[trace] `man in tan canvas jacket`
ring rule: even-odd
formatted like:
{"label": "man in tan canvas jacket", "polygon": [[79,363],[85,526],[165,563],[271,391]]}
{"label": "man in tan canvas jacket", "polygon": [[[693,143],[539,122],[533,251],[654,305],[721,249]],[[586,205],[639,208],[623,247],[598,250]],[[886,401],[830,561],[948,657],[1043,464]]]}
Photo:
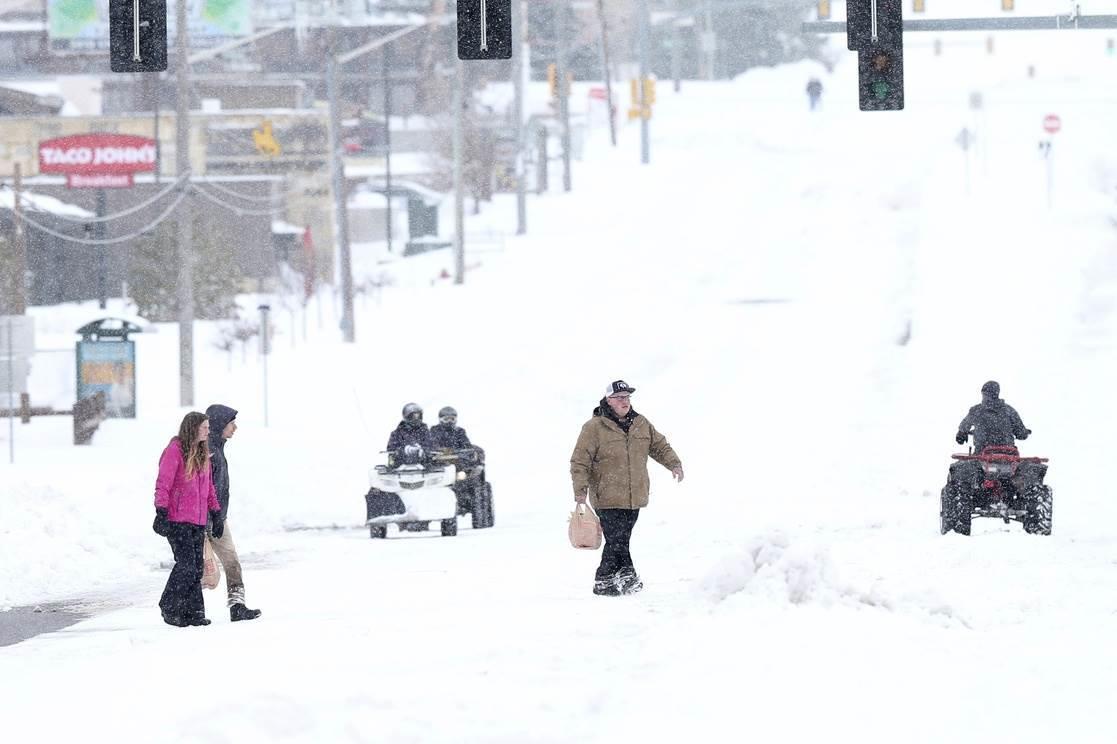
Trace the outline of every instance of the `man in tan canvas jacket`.
{"label": "man in tan canvas jacket", "polygon": [[611,383],[591,419],[584,424],[571,457],[571,475],[576,503],[583,503],[588,499],[601,520],[605,543],[593,590],[595,594],[613,596],[638,592],[644,587],[635,570],[629,548],[631,534],[642,507],[648,506],[650,485],[647,464],[649,456],[672,472],[677,481],[683,481],[682,463],[663,435],[631,407],[630,396],[636,390],[621,379]]}

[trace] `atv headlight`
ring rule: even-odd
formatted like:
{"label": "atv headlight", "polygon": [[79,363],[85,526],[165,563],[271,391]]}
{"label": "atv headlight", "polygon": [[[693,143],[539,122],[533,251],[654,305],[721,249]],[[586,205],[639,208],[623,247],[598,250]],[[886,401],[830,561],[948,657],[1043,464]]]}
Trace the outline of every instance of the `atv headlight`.
{"label": "atv headlight", "polygon": [[467,476],[465,472],[463,471],[462,471],[457,473],[456,478],[457,481],[461,481],[465,480]]}

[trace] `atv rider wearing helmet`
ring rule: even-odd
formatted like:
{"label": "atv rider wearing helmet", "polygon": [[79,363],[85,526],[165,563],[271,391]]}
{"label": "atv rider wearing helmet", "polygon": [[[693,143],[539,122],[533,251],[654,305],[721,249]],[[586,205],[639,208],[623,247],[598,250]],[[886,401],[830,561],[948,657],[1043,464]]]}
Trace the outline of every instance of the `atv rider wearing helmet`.
{"label": "atv rider wearing helmet", "polygon": [[395,453],[410,445],[418,445],[428,452],[431,448],[430,430],[422,420],[423,414],[422,408],[417,403],[407,403],[402,410],[402,419],[397,427],[390,435],[386,448],[388,452]]}
{"label": "atv rider wearing helmet", "polygon": [[1025,427],[1017,411],[999,397],[1000,389],[999,383],[995,381],[987,381],[981,388],[982,402],[972,407],[960,423],[956,437],[956,442],[961,445],[965,444],[971,432],[974,439],[974,451],[979,454],[988,446],[1015,446],[1015,440],[1025,440],[1031,432]]}
{"label": "atv rider wearing helmet", "polygon": [[457,411],[452,407],[446,406],[439,410],[439,423],[430,429],[430,438],[431,446],[435,449],[451,449],[455,450],[466,449],[473,447],[465,430],[457,425]]}

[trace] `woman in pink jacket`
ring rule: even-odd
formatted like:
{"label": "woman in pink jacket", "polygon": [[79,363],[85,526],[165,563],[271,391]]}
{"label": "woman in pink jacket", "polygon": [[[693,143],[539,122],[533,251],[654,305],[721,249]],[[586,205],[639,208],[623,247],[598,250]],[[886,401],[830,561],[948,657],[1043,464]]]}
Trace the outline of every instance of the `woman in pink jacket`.
{"label": "woman in pink jacket", "polygon": [[219,512],[219,505],[212,480],[208,445],[209,423],[205,414],[191,411],[182,420],[178,436],[171,439],[161,456],[155,490],[156,519],[152,527],[156,533],[167,538],[173,552],[175,563],[159,603],[164,622],[179,627],[208,625],[201,586],[203,571],[203,552],[207,519],[210,512]]}

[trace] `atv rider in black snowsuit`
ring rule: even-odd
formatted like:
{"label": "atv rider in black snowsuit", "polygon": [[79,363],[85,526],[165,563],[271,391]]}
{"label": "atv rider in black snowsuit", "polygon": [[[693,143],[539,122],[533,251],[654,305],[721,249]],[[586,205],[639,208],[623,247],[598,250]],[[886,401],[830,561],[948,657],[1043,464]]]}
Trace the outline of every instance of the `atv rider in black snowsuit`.
{"label": "atv rider in black snowsuit", "polygon": [[422,420],[423,414],[422,408],[417,404],[408,402],[402,410],[402,419],[396,429],[391,432],[386,448],[389,453],[395,453],[410,445],[420,445],[425,453],[431,450],[431,440],[430,431],[427,426]]}
{"label": "atv rider in black snowsuit", "polygon": [[439,410],[439,423],[430,429],[431,446],[435,449],[450,449],[459,450],[473,447],[464,429],[457,425],[457,412],[453,407],[447,406]]}
{"label": "atv rider in black snowsuit", "polygon": [[965,445],[971,432],[974,439],[974,452],[979,455],[987,446],[1015,446],[1015,440],[1025,440],[1031,432],[1024,425],[1017,411],[999,397],[1000,387],[996,381],[988,381],[981,387],[982,402],[972,407],[960,423],[956,437],[956,442],[961,445]]}

